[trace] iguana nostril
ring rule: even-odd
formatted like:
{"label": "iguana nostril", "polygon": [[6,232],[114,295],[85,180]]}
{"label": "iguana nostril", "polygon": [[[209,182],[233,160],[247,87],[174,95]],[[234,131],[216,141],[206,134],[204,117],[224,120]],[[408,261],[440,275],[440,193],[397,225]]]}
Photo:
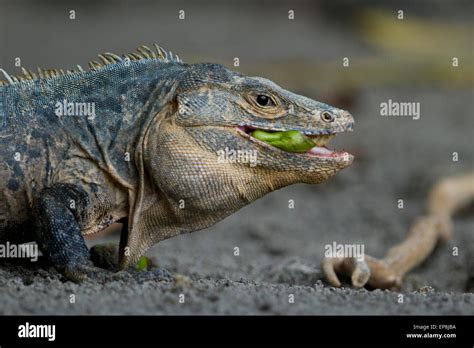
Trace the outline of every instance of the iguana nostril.
{"label": "iguana nostril", "polygon": [[328,122],[332,122],[336,119],[335,118],[334,114],[331,113],[327,111],[324,111],[321,115],[321,116],[323,120],[323,121]]}

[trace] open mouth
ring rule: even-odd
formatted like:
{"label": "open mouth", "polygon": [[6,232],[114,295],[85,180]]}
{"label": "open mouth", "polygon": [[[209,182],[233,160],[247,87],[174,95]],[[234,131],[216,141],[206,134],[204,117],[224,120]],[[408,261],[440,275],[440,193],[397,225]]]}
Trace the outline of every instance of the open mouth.
{"label": "open mouth", "polygon": [[350,155],[344,151],[337,151],[329,149],[326,145],[336,136],[336,133],[328,134],[317,134],[310,132],[286,131],[266,130],[249,126],[240,126],[236,128],[240,134],[246,138],[263,146],[268,147],[277,148],[283,151],[305,156],[323,158],[337,158]]}

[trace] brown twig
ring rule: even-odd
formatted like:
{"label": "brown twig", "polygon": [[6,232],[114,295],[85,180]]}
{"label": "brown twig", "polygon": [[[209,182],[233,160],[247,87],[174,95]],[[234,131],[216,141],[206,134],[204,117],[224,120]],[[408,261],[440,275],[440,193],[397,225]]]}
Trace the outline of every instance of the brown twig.
{"label": "brown twig", "polygon": [[358,261],[353,258],[325,258],[321,264],[322,270],[329,284],[337,287],[342,286],[337,275],[340,274],[350,277],[354,287],[361,287],[367,284],[374,288],[391,289],[399,287],[406,273],[423,262],[432,252],[438,243],[448,241],[452,234],[452,216],[458,211],[474,199],[474,173],[461,176],[446,178],[435,185],[429,193],[427,201],[427,215],[418,218],[411,227],[405,240],[388,250],[384,258],[380,260],[366,255],[364,261]]}

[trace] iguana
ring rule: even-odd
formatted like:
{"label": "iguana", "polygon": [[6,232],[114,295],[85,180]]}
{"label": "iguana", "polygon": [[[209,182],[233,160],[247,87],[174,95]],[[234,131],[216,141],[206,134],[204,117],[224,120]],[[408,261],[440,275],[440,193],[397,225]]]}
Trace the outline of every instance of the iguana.
{"label": "iguana", "polygon": [[[162,240],[184,233],[206,228],[270,192],[295,183],[319,184],[353,163],[353,156],[346,152],[329,150],[324,145],[332,135],[352,130],[354,121],[349,112],[287,91],[271,81],[260,77],[249,77],[216,64],[207,63],[185,64],[176,56],[157,45],[152,49],[142,45],[136,52],[120,56],[110,53],[99,55],[100,61],[92,61],[87,71],[79,67],[73,71],[38,69],[37,73],[23,69],[23,76],[11,76],[2,70],[6,80],[0,85],[0,240],[12,243],[37,242],[42,252],[69,280],[82,281],[98,270],[91,264],[84,237],[100,231],[115,222],[124,222],[120,241],[119,264],[122,269],[130,267],[153,245]],[[316,145],[305,152],[288,152],[251,136],[256,129],[268,132],[296,130],[310,137]],[[218,161],[217,153],[226,148],[241,153],[255,151],[258,161],[253,165],[237,161]]]}

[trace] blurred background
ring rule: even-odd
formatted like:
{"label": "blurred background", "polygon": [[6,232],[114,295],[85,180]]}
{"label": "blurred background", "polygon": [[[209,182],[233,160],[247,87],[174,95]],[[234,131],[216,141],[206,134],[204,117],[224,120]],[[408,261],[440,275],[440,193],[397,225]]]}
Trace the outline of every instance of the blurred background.
{"label": "blurred background", "polygon": [[[83,297],[91,300],[71,309],[53,301],[47,308],[37,300],[38,292],[27,288],[4,303],[6,313],[63,313],[305,313],[310,314],[339,313],[439,313],[441,307],[426,305],[402,309],[391,306],[384,299],[355,306],[326,304],[314,295],[314,285],[321,277],[318,269],[326,243],[363,243],[367,254],[381,257],[389,247],[403,239],[412,221],[423,212],[427,191],[439,178],[474,170],[473,28],[474,2],[468,0],[396,1],[153,1],[0,1],[0,67],[11,73],[20,73],[14,58],[21,58],[21,66],[32,69],[37,67],[73,69],[78,63],[84,67],[101,52],[127,53],[142,44],[156,43],[178,55],[186,62],[216,62],[246,74],[266,77],[290,90],[350,111],[356,120],[354,133],[340,135],[331,145],[344,148],[356,156],[354,164],[328,182],[318,186],[296,185],[272,193],[211,228],[162,242],[148,253],[164,268],[190,276],[193,281],[206,285],[194,307],[181,307],[158,300],[168,294],[166,288],[147,293],[150,299],[156,297],[155,308],[140,303],[117,312],[116,303],[130,303],[137,300],[121,292],[121,288],[111,291],[108,304],[96,304],[102,289],[85,290]],[[474,291],[474,267],[470,264],[474,250],[474,216],[472,207],[455,219],[455,239],[438,249],[427,261],[408,276],[402,291],[409,292],[428,285],[441,292],[465,293]],[[420,103],[421,118],[380,116],[380,104],[389,100]],[[303,286],[300,296],[304,301],[291,307],[277,303],[275,291],[283,293],[294,286]],[[462,302],[446,309],[446,313],[463,313],[466,309]],[[223,282],[229,282],[231,290],[220,291]],[[295,209],[288,209],[289,199],[295,200]],[[404,209],[397,208],[398,199],[404,199]],[[453,246],[459,247],[459,256],[452,256]],[[453,161],[453,152],[458,152],[459,161]],[[239,247],[240,256],[234,256],[234,247]],[[21,295],[23,309],[17,306]],[[67,285],[56,286],[67,292]],[[113,234],[105,239],[118,239]]]}

